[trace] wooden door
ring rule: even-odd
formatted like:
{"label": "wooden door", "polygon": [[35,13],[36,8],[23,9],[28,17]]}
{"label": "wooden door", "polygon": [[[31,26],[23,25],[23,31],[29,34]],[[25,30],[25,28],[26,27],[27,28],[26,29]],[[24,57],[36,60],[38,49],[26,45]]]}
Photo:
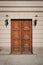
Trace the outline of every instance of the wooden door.
{"label": "wooden door", "polygon": [[32,53],[32,20],[31,19],[27,20],[23,19],[18,20],[20,19],[12,19],[11,22],[11,53],[18,54],[27,54]]}
{"label": "wooden door", "polygon": [[21,42],[22,46],[22,53],[25,53],[23,54],[27,53],[26,54],[31,53],[32,53],[32,21],[30,20],[23,20],[22,23],[22,32],[21,30],[22,34],[21,33],[22,37],[22,44]]}
{"label": "wooden door", "polygon": [[21,50],[21,21],[17,20],[12,20],[11,25],[11,52],[15,54],[19,54]]}

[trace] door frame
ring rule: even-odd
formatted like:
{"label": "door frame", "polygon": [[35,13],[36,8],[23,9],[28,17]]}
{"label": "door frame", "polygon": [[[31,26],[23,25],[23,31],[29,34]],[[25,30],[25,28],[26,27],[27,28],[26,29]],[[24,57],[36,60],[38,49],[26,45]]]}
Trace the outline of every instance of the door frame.
{"label": "door frame", "polygon": [[[20,20],[31,20],[31,33],[32,31],[32,19],[11,19],[11,24],[13,20],[14,21],[17,20],[15,21]],[[33,49],[32,38],[32,32],[31,34],[31,54],[33,54]],[[11,54],[12,54],[12,35],[11,34]],[[11,32],[11,33],[12,34],[12,30]],[[12,25],[11,28],[12,29]]]}

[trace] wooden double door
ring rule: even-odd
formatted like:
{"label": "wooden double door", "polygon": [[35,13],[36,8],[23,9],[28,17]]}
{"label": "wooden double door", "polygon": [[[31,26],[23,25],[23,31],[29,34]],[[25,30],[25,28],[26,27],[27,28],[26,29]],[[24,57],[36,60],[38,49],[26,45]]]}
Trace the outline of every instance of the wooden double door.
{"label": "wooden double door", "polygon": [[11,19],[11,53],[16,54],[28,54],[32,53],[32,20],[30,19]]}

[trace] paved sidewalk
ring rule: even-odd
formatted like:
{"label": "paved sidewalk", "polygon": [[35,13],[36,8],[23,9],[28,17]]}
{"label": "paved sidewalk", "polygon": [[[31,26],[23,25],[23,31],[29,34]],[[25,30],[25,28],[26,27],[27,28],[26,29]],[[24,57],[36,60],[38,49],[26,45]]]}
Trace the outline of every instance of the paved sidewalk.
{"label": "paved sidewalk", "polygon": [[43,55],[0,55],[0,65],[43,65]]}

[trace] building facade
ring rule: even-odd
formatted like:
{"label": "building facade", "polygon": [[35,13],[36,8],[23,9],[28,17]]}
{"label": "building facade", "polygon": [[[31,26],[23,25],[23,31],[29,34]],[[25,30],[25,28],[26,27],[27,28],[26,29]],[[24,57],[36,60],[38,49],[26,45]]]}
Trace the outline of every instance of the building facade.
{"label": "building facade", "polygon": [[[33,54],[38,54],[43,53],[43,1],[0,1],[0,54],[10,54],[12,49],[10,48],[12,47],[11,40],[12,40],[11,35],[11,30],[12,32],[11,27],[12,27],[11,24],[12,20],[16,20],[14,19],[18,20],[17,19],[21,20],[19,19],[26,20],[32,20],[32,27],[31,25],[32,29],[32,50]],[[7,22],[7,23],[6,24],[6,22]]]}

